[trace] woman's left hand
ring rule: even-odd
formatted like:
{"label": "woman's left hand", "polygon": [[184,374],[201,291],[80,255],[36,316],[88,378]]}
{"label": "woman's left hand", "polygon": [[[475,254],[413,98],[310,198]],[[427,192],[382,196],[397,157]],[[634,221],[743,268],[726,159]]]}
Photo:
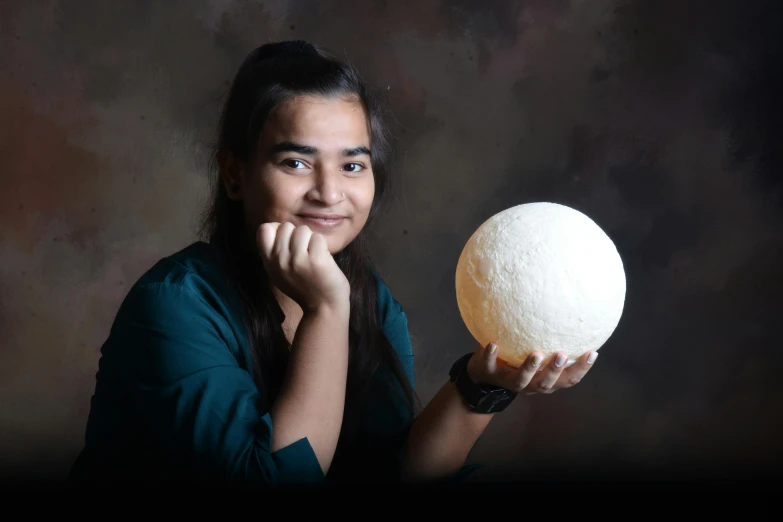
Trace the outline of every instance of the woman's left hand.
{"label": "woman's left hand", "polygon": [[537,351],[530,354],[518,369],[497,358],[501,348],[493,343],[489,343],[486,347],[479,346],[469,361],[467,367],[468,374],[474,382],[502,387],[517,393],[533,394],[538,393],[549,394],[560,389],[569,388],[579,383],[592,367],[598,354],[594,351],[585,353],[580,357],[573,364],[566,368],[567,356],[564,352],[557,352],[543,368],[541,365],[544,358],[542,353]]}

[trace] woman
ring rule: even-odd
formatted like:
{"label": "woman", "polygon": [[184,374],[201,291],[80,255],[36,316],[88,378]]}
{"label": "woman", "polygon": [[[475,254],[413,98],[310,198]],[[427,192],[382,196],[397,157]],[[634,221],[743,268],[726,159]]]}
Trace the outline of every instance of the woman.
{"label": "woman", "polygon": [[482,347],[456,362],[440,391],[422,411],[415,406],[412,352],[405,313],[371,265],[364,233],[376,215],[388,189],[389,138],[377,102],[354,69],[309,43],[298,41],[263,45],[251,53],[238,71],[223,112],[215,158],[213,201],[203,225],[209,242],[200,241],[158,262],[136,282],[121,306],[103,349],[83,447],[70,476],[85,481],[141,480],[149,483],[179,480],[275,486],[355,481],[447,480],[461,476],[469,452],[494,415],[520,393],[547,393],[577,383],[591,367],[595,353],[587,354],[565,370],[565,353],[543,369],[537,352],[518,370],[499,362],[497,345]]}

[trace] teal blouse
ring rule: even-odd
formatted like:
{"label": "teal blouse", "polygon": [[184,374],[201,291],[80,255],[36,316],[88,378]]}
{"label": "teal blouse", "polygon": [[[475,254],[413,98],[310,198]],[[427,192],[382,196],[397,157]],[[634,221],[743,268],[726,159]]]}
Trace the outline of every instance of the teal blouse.
{"label": "teal blouse", "polygon": [[[410,418],[398,383],[398,393],[389,393],[388,373],[379,372],[370,393],[374,394],[360,417],[357,442],[346,454],[336,455],[327,477],[323,474],[307,437],[274,452],[270,450],[274,425],[245,361],[252,361],[239,298],[228,283],[216,248],[206,243],[197,242],[157,262],[132,287],[120,307],[101,352],[83,448],[71,471],[71,479],[85,481],[140,480],[149,483],[172,480],[216,480],[248,485],[313,485],[336,481],[396,481],[402,447],[410,426]],[[378,296],[377,308],[383,333],[394,348],[412,387],[414,383],[414,361],[405,312],[376,272]]]}

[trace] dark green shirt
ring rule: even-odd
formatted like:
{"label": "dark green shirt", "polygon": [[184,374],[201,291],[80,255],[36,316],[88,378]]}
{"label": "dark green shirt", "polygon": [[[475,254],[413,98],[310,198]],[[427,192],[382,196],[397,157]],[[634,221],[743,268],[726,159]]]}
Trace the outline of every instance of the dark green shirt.
{"label": "dark green shirt", "polygon": [[[337,455],[326,478],[306,437],[273,453],[270,448],[274,426],[246,362],[252,359],[239,297],[228,283],[216,248],[206,243],[199,241],[153,265],[132,287],[121,306],[102,349],[86,432],[85,445],[71,471],[72,479],[92,481],[141,480],[149,483],[183,479],[213,479],[251,485],[323,484],[333,475],[352,480],[396,480],[400,453],[411,423],[403,395],[385,392],[388,382],[376,382],[370,391],[375,393],[360,417],[357,442],[347,454]],[[413,356],[405,313],[376,272],[379,322],[413,386]]]}

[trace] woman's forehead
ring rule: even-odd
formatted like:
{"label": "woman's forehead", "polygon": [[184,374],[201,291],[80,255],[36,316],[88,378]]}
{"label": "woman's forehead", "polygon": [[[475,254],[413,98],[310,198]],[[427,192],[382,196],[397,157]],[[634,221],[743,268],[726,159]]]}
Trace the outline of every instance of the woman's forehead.
{"label": "woman's forehead", "polygon": [[316,147],[320,149],[342,149],[348,147],[369,146],[369,132],[366,115],[362,103],[357,99],[338,97],[300,96],[283,103],[273,114],[265,127],[262,142],[269,146],[282,141],[288,141]]}

